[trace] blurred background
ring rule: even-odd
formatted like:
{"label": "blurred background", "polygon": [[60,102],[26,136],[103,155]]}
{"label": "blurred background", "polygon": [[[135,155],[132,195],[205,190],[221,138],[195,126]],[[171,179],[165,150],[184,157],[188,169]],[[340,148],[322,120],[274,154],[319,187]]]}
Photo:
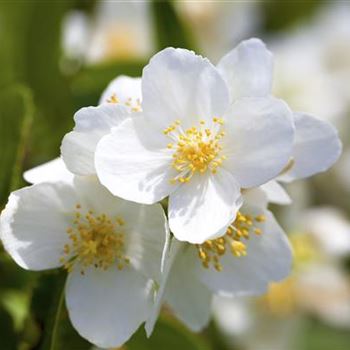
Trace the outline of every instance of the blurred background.
{"label": "blurred background", "polygon": [[[272,207],[294,246],[294,263],[292,275],[280,284],[271,285],[269,292],[260,298],[229,299],[217,298],[213,305],[213,322],[200,334],[193,334],[172,318],[171,312],[165,311],[151,339],[146,341],[142,329],[122,348],[130,350],[156,349],[251,350],[350,350],[350,82],[350,2],[346,1],[177,1],[62,1],[37,0],[20,1],[0,0],[0,209],[5,206],[10,191],[25,185],[21,175],[23,171],[58,156],[60,143],[64,134],[73,127],[73,113],[83,106],[96,105],[102,91],[111,79],[121,74],[140,76],[144,66],[155,52],[168,46],[189,48],[209,58],[214,64],[240,41],[253,36],[262,38],[274,53],[275,63],[274,94],[286,100],[294,110],[302,110],[334,123],[340,132],[344,148],[342,156],[336,165],[327,173],[289,185],[287,189],[294,201],[290,207]],[[78,336],[69,323],[66,310],[57,311],[65,277],[63,272],[34,273],[20,270],[0,247],[0,349],[80,350],[91,349],[91,345]]]}

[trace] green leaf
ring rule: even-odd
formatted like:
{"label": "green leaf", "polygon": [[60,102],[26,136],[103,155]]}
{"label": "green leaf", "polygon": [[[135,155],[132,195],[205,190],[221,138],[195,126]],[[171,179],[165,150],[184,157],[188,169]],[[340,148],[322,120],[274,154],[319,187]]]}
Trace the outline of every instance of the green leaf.
{"label": "green leaf", "polygon": [[162,1],[152,0],[151,6],[154,24],[154,32],[158,51],[169,46],[191,49],[192,50],[196,50],[193,38],[189,30],[186,25],[178,15],[174,7],[174,2],[169,0]]}
{"label": "green leaf", "polygon": [[306,350],[328,350],[332,349],[337,350],[341,350],[350,349],[350,334],[347,329],[333,328],[319,322],[319,321],[313,319],[311,320],[305,320],[301,332],[296,339],[295,349]]}
{"label": "green leaf", "polygon": [[0,348],[6,350],[16,350],[17,346],[16,334],[14,330],[13,323],[12,319],[10,315],[4,308],[0,307]]}
{"label": "green leaf", "polygon": [[81,106],[96,105],[103,91],[107,86],[110,81],[120,75],[128,75],[134,77],[140,77],[142,73],[142,69],[146,65],[145,61],[121,61],[114,63],[108,63],[96,65],[91,65],[84,68],[71,80],[71,87],[76,109]]}
{"label": "green leaf", "polygon": [[67,311],[64,304],[64,293],[66,274],[63,270],[59,272],[46,273],[41,276],[38,282],[38,286],[34,291],[32,301],[32,316],[34,320],[39,326],[41,330],[41,335],[39,341],[35,349],[42,350],[64,350],[68,349],[81,350],[87,350],[91,348],[90,344],[78,335],[70,323]]}
{"label": "green leaf", "polygon": [[264,19],[264,24],[266,32],[273,32],[280,31],[297,24],[299,21],[311,18],[322,3],[322,1],[316,0],[310,0],[306,1],[263,1],[259,4],[261,7],[262,14]]}
{"label": "green leaf", "polygon": [[151,337],[148,340],[142,326],[138,331],[124,347],[128,350],[152,350],[156,349],[179,350],[210,350],[210,348],[200,336],[191,332],[173,319],[161,318],[157,323],[154,331]]}
{"label": "green leaf", "polygon": [[67,11],[74,6],[74,1],[0,1],[0,21],[1,25],[0,38],[1,45],[0,56],[0,64],[4,68],[0,76],[0,87],[10,83],[19,82],[24,84],[32,90],[36,108],[35,119],[31,135],[31,150],[29,161],[30,166],[40,163],[58,155],[61,139],[65,133],[72,126],[73,104],[69,86],[69,78],[64,75],[60,69],[61,49],[61,28],[62,20]]}
{"label": "green leaf", "polygon": [[0,163],[2,167],[0,174],[0,205],[4,204],[10,191],[19,187],[21,183],[21,176],[23,161],[25,154],[26,144],[28,137],[33,115],[33,105],[31,91],[23,85],[15,85],[0,92],[0,118],[1,122],[0,135]]}

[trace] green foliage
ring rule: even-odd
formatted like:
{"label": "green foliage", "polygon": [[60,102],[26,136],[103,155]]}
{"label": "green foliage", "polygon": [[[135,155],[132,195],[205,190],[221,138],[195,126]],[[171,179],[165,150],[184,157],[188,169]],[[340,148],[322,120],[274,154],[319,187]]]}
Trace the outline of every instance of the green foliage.
{"label": "green foliage", "polygon": [[163,49],[169,46],[184,48],[195,50],[196,48],[193,39],[189,30],[176,12],[174,6],[174,2],[170,0],[161,1],[153,0],[151,2],[155,31],[154,31],[157,44],[157,50]]}
{"label": "green foliage", "polygon": [[102,92],[111,80],[112,79],[120,75],[127,75],[135,77],[138,77],[142,75],[142,70],[146,63],[145,61],[124,61],[116,63],[108,63],[95,66],[90,66],[84,67],[72,78],[71,85],[71,89],[75,104],[75,110],[81,106],[96,105]]}
{"label": "green foliage", "polygon": [[21,180],[22,165],[25,154],[27,141],[33,115],[33,104],[30,90],[24,86],[20,85],[16,85],[0,91],[0,118],[1,122],[0,135],[0,162],[1,166],[0,179],[0,205],[4,205],[10,191],[19,187]]}
{"label": "green foliage", "polygon": [[338,329],[332,328],[313,319],[307,321],[303,324],[303,328],[296,340],[296,349],[303,350],[328,350],[332,349],[337,350],[345,350],[350,349],[350,332],[346,329]]}
{"label": "green foliage", "polygon": [[41,162],[57,155],[61,138],[70,126],[73,111],[68,78],[62,74],[59,68],[61,52],[60,46],[61,24],[63,16],[73,5],[74,1],[55,1],[51,2],[41,1],[2,1],[0,5],[0,20],[1,26],[0,37],[2,48],[0,52],[0,63],[2,68],[0,76],[0,86],[4,86],[14,82],[20,82],[26,84],[32,91],[35,103],[36,111],[31,137],[32,141],[32,158],[35,163]]}
{"label": "green foliage", "polygon": [[156,349],[179,350],[177,349],[186,350],[209,350],[211,349],[200,336],[192,333],[174,320],[165,318],[161,318],[157,323],[154,331],[152,335],[148,340],[142,327],[131,339],[126,345],[126,350],[152,350]]}
{"label": "green foliage", "polygon": [[4,308],[0,306],[0,348],[6,350],[15,350],[17,347],[16,340],[16,336],[14,328],[12,319],[10,315]]}
{"label": "green foliage", "polygon": [[310,17],[315,11],[322,2],[318,0],[309,0],[307,1],[263,1],[260,3],[264,16],[264,24],[266,32],[274,32],[285,29],[286,27],[291,26],[303,19]]}

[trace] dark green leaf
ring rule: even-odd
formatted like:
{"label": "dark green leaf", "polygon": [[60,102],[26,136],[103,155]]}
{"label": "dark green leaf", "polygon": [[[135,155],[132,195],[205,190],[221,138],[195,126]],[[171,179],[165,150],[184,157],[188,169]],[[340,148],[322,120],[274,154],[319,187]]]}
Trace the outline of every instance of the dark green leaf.
{"label": "dark green leaf", "polygon": [[0,307],[0,348],[4,350],[14,350],[17,348],[16,343],[16,335],[14,330],[13,323],[11,316],[9,314],[4,308]]}
{"label": "dark green leaf", "polygon": [[296,24],[297,22],[313,15],[318,7],[322,2],[318,0],[310,0],[306,1],[263,1],[259,4],[261,7],[264,18],[265,30],[269,32],[273,32],[286,29],[286,28]]}
{"label": "dark green leaf", "polygon": [[127,75],[135,77],[141,76],[143,67],[145,66],[146,62],[142,61],[137,61],[131,62],[125,62],[111,63],[92,66],[87,66],[73,78],[71,83],[72,89],[72,93],[75,99],[75,109],[76,109],[82,106],[92,105],[96,105],[102,92],[106,87],[110,81],[119,75]]}
{"label": "dark green leaf", "polygon": [[152,350],[156,349],[179,350],[177,349],[186,350],[210,350],[210,348],[199,335],[194,334],[174,320],[162,318],[157,322],[154,332],[148,340],[143,329],[142,326],[126,345],[126,350]]}
{"label": "dark green leaf", "polygon": [[0,179],[0,201],[3,206],[10,191],[19,187],[21,180],[21,174],[23,161],[25,154],[25,147],[33,115],[33,106],[31,92],[25,86],[17,85],[4,90],[0,91],[0,119],[1,123],[0,134],[0,162],[1,166]]}
{"label": "dark green leaf", "polygon": [[167,0],[163,1],[159,1],[153,0],[151,3],[152,12],[154,23],[154,32],[158,50],[162,49],[169,46],[185,48],[189,49],[196,50],[193,39],[189,30],[186,25],[178,15],[175,10],[173,1]]}

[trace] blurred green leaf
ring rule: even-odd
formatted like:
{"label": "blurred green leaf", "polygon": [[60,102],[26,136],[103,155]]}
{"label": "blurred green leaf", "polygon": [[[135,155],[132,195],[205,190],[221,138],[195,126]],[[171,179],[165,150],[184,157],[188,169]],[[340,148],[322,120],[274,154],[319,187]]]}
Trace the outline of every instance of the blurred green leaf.
{"label": "blurred green leaf", "polygon": [[143,67],[146,65],[146,61],[131,61],[121,62],[123,61],[116,63],[110,63],[88,66],[84,68],[72,79],[71,84],[72,93],[74,97],[75,105],[76,109],[82,106],[92,105],[96,105],[103,91],[111,80],[120,75],[128,75],[133,77],[137,77],[141,76]]}
{"label": "blurred green leaf", "polygon": [[32,310],[32,317],[42,330],[41,336],[38,344],[34,349],[41,350],[64,350],[68,349],[81,350],[86,350],[92,348],[90,344],[78,335],[70,323],[67,311],[64,304],[64,293],[66,274],[64,271],[43,274],[39,280],[38,285],[33,294],[31,312]]}
{"label": "blurred green leaf", "polygon": [[2,167],[0,174],[0,205],[4,204],[10,191],[19,187],[21,180],[21,174],[23,161],[25,154],[25,148],[33,116],[33,109],[32,96],[30,90],[24,86],[20,85],[16,85],[4,90],[0,91],[0,118],[1,122],[0,135],[0,163]]}
{"label": "blurred green leaf", "polygon": [[152,350],[156,349],[179,350],[210,350],[210,348],[200,336],[192,333],[173,319],[161,318],[157,323],[152,335],[148,340],[145,334],[143,327],[142,326],[126,345],[126,350]]}
{"label": "blurred green leaf", "polygon": [[193,38],[185,23],[178,15],[174,7],[174,2],[170,0],[161,1],[153,0],[151,2],[151,6],[154,24],[154,33],[157,45],[157,49],[160,50],[170,46],[196,50]]}
{"label": "blurred green leaf", "polygon": [[64,134],[70,127],[72,122],[73,106],[69,86],[69,79],[63,75],[60,69],[61,47],[61,25],[62,19],[66,12],[74,6],[75,1],[4,1],[0,2],[0,21],[1,25],[0,36],[2,48],[0,52],[0,64],[2,68],[0,75],[0,86],[14,82],[24,83],[32,90],[36,109],[36,113],[31,136],[32,140],[32,155],[33,163],[39,163],[55,156],[59,153],[58,147]]}
{"label": "blurred green leaf", "polygon": [[15,330],[14,332],[13,322],[10,315],[4,308],[0,307],[0,348],[4,350],[16,350],[17,346],[16,335]]}
{"label": "blurred green leaf", "polygon": [[296,24],[299,21],[312,16],[318,7],[318,6],[322,4],[322,1],[316,0],[310,0],[306,1],[261,1],[259,4],[261,7],[264,19],[264,27],[267,32],[274,32],[286,29],[286,28]]}
{"label": "blurred green leaf", "polygon": [[330,327],[317,321],[312,319],[313,320],[305,321],[303,327],[302,332],[296,340],[295,348],[299,350],[345,350],[350,349],[350,334],[348,330],[339,328],[338,329]]}

